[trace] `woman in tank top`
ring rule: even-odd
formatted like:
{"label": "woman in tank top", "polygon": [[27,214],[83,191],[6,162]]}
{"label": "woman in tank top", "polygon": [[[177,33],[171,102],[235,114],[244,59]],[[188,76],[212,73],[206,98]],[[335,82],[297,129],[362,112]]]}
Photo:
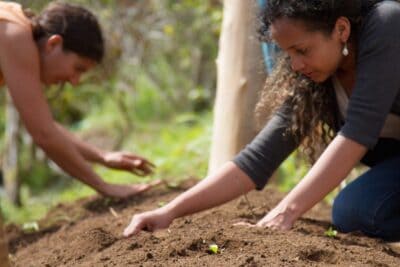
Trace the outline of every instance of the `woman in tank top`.
{"label": "woman in tank top", "polygon": [[104,43],[100,27],[96,18],[91,12],[79,6],[60,3],[52,3],[37,16],[28,16],[18,3],[0,1],[0,81],[6,86],[23,123],[35,143],[43,149],[47,155],[67,173],[93,188],[101,194],[112,197],[126,197],[149,189],[152,185],[124,185],[107,183],[96,174],[88,162],[98,163],[110,168],[125,170],[141,176],[151,174],[154,165],[144,158],[127,152],[109,152],[101,150],[80,140],[54,121],[43,92],[43,86],[48,85],[66,83],[77,85],[82,74],[91,69],[102,60],[104,52]]}

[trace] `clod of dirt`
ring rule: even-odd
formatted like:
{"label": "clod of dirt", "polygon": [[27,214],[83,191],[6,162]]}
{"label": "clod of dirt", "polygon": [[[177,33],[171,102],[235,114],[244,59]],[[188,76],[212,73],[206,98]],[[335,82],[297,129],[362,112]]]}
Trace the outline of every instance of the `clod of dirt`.
{"label": "clod of dirt", "polygon": [[110,233],[106,231],[101,228],[95,228],[85,232],[84,232],[82,236],[79,236],[77,240],[75,245],[80,248],[84,251],[89,252],[95,252],[95,251],[99,252],[105,249],[110,246],[117,241],[117,238],[115,237]]}
{"label": "clod of dirt", "polygon": [[301,260],[307,260],[315,262],[324,263],[335,264],[337,261],[335,252],[321,249],[313,247],[309,248],[306,248],[298,253]]}

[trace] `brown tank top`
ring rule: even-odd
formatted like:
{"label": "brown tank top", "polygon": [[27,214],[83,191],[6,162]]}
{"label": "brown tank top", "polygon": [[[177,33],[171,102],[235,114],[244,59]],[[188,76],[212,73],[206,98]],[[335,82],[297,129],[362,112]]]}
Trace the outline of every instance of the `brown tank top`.
{"label": "brown tank top", "polygon": [[[25,15],[21,5],[17,3],[0,1],[0,22],[5,21],[15,23],[24,27],[31,27],[31,25],[30,21]],[[0,69],[0,85],[4,85],[4,78],[2,73]]]}

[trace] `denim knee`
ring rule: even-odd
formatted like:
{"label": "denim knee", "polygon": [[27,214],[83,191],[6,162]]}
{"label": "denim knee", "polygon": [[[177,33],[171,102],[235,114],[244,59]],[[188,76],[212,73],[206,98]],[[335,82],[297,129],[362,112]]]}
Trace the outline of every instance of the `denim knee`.
{"label": "denim knee", "polygon": [[354,222],[353,224],[354,216],[352,209],[349,205],[349,202],[343,194],[339,194],[335,199],[333,204],[332,211],[332,221],[335,227],[340,231],[345,233],[353,231],[357,230],[356,229]]}
{"label": "denim knee", "polygon": [[375,217],[373,213],[373,209],[365,202],[363,197],[359,196],[360,197],[355,196],[353,190],[346,190],[346,188],[341,191],[335,200],[332,209],[332,220],[335,227],[340,231],[345,233],[355,231],[362,231],[369,234],[373,235],[376,230],[375,221]]}

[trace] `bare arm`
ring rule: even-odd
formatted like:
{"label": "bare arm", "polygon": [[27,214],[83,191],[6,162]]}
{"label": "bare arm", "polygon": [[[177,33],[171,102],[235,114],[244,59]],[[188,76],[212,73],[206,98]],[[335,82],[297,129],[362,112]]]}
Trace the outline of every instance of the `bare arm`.
{"label": "bare arm", "polygon": [[101,164],[107,167],[117,169],[128,171],[140,176],[144,176],[152,173],[155,165],[145,158],[134,154],[129,152],[122,152],[118,151],[114,152],[104,151],[92,145],[81,140],[77,137],[71,133],[60,124],[56,123],[57,128],[70,142],[74,144],[79,153],[87,160],[92,162]]}
{"label": "bare arm", "polygon": [[131,222],[125,230],[123,235],[128,236],[136,234],[142,230],[152,231],[167,227],[176,218],[191,214],[223,204],[255,188],[255,185],[250,178],[233,163],[228,162],[214,174],[206,178],[190,189],[180,195],[165,206],[156,210],[136,215],[133,217]]}
{"label": "bare arm", "polygon": [[349,173],[367,151],[365,147],[345,137],[338,135],[331,143],[308,173],[292,191],[270,212],[257,224],[260,226],[266,226],[281,229],[287,229],[291,228],[295,220],[321,200],[331,191],[340,184],[340,183]]}
{"label": "bare arm", "polygon": [[46,153],[49,157],[68,173],[100,192],[103,193],[104,182],[92,170],[70,141],[65,139],[61,132],[56,128],[47,103],[43,94],[40,78],[39,55],[35,44],[32,39],[31,35],[17,25],[10,23],[2,23],[0,26],[0,35],[5,37],[0,42],[0,64],[9,92],[27,130],[31,135],[35,143],[39,145]]}
{"label": "bare arm", "polygon": [[55,121],[55,125],[58,130],[63,134],[65,138],[69,139],[70,142],[73,143],[76,148],[85,159],[91,162],[97,163],[104,164],[104,157],[105,151],[103,151],[96,147],[84,142],[75,136],[66,129],[61,125]]}
{"label": "bare arm", "polygon": [[102,194],[115,197],[125,197],[148,189],[150,186],[120,185],[115,185],[104,182],[93,170],[70,139],[65,137],[62,133],[56,126],[43,93],[40,78],[40,73],[39,54],[36,45],[32,39],[31,32],[15,24],[2,22],[0,25],[0,66],[13,101],[27,130],[32,137],[35,143],[43,149],[50,158],[69,174],[95,189]]}
{"label": "bare arm", "polygon": [[179,217],[194,213],[214,207],[227,202],[254,189],[255,186],[251,179],[232,162],[228,162],[213,175],[206,178],[193,187],[176,198],[167,205],[169,209],[171,209],[175,217]]}

